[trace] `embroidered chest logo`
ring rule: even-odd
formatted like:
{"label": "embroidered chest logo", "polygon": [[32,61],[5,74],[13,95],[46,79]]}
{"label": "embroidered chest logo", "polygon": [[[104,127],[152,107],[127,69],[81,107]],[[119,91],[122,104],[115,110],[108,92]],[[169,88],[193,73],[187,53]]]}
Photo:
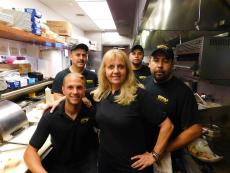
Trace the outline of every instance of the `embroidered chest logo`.
{"label": "embroidered chest logo", "polygon": [[157,96],[157,100],[164,104],[168,104],[169,100],[163,96],[159,95]]}
{"label": "embroidered chest logo", "polygon": [[86,83],[91,84],[93,83],[93,80],[86,80]]}
{"label": "embroidered chest logo", "polygon": [[147,76],[139,76],[139,79],[143,79],[142,80],[147,78],[145,77]]}
{"label": "embroidered chest logo", "polygon": [[89,120],[89,118],[87,117],[83,118],[80,119],[80,124],[84,124],[88,122]]}

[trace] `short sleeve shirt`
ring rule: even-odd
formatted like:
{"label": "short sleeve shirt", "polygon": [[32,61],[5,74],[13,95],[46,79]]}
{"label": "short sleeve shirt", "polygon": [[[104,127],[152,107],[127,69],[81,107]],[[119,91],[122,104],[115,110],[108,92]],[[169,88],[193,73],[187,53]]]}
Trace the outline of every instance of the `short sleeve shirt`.
{"label": "short sleeve shirt", "polygon": [[147,77],[151,75],[151,73],[149,67],[145,65],[142,65],[140,69],[134,70],[134,73],[136,78],[139,82],[143,83],[143,82]]}
{"label": "short sleeve shirt", "polygon": [[[68,67],[67,69],[65,69],[59,72],[56,76],[53,83],[52,88],[52,92],[57,93],[63,94],[62,93],[62,86],[64,78],[67,74],[71,73],[71,72]],[[96,73],[93,72],[89,70],[85,69],[82,74],[85,77],[86,81],[86,87],[87,89],[90,88],[96,87],[98,83],[98,79]]]}
{"label": "short sleeve shirt", "polygon": [[135,155],[146,152],[146,148],[145,129],[145,121],[147,121],[153,126],[158,126],[166,117],[165,113],[158,109],[153,100],[149,95],[144,89],[138,89],[136,99],[131,104],[127,106],[123,106],[119,104],[114,101],[114,97],[120,92],[118,90],[115,94],[111,94],[105,99],[97,103],[97,107],[96,120],[101,131],[100,134],[100,151],[101,151],[108,156],[107,162],[111,161],[114,166],[118,171],[116,172],[122,172],[124,169],[128,172],[134,172],[130,166],[133,162],[129,159]]}
{"label": "short sleeve shirt", "polygon": [[153,76],[149,76],[144,82],[145,87],[147,91],[151,93],[151,95],[154,99],[155,103],[163,110],[165,111],[171,120],[174,125],[174,130],[172,134],[172,139],[176,138],[185,128],[190,126],[199,122],[198,116],[197,114],[198,110],[196,101],[192,91],[180,80],[178,78],[174,77],[168,81],[164,83],[158,84],[154,82]]}
{"label": "short sleeve shirt", "polygon": [[53,157],[53,161],[58,168],[68,170],[68,168],[74,169],[78,166],[82,164],[82,162],[87,158],[91,151],[96,151],[98,146],[97,137],[93,129],[94,125],[94,120],[93,115],[90,110],[83,106],[82,107],[76,119],[72,120],[64,111],[64,102],[62,102],[51,115],[48,110],[44,113],[29,143],[37,149],[40,149],[46,140],[49,134],[51,136],[51,140],[53,148],[52,151]]}

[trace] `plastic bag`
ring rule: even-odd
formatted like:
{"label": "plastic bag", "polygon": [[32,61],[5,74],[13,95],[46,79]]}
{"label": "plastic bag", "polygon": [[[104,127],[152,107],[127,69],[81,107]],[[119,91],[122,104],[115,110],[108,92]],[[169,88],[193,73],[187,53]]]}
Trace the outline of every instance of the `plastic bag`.
{"label": "plastic bag", "polygon": [[172,164],[171,158],[171,154],[169,153],[167,154],[166,154],[164,158],[163,158],[159,161],[157,162],[159,163],[154,164],[154,173],[173,173]]}

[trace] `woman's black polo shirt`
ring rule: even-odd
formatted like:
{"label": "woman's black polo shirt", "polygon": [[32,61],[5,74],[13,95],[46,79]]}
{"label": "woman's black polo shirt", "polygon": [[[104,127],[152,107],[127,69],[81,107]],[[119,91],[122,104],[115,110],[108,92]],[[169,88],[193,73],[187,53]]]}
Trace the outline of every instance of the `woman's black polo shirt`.
{"label": "woman's black polo shirt", "polygon": [[119,92],[118,90],[114,95],[110,94],[107,98],[97,103],[97,107],[96,120],[100,130],[100,140],[99,161],[99,171],[104,172],[106,170],[100,170],[102,168],[100,166],[104,167],[104,163],[110,170],[110,172],[126,172],[126,173],[135,171],[131,167],[132,162],[130,158],[135,155],[142,154],[147,151],[146,137],[145,132],[145,120],[152,124],[152,126],[158,126],[167,116],[160,110],[158,108],[154,102],[152,97],[143,89],[138,89],[136,99],[131,104],[127,106],[123,106],[118,104],[114,102],[114,98]]}
{"label": "woman's black polo shirt", "polygon": [[93,113],[87,108],[82,104],[82,108],[81,108],[80,112],[75,120],[73,120],[65,114],[64,107],[64,102],[62,102],[55,110],[52,114],[49,111],[49,110],[44,113],[39,123],[38,124],[37,128],[30,141],[30,145],[31,145],[37,149],[41,148],[50,133],[51,137],[51,140],[53,148],[52,153],[52,160],[56,167],[60,167],[60,169],[64,168],[67,172],[69,166],[72,169],[79,167],[79,165],[86,164],[85,161],[92,151],[96,151],[98,144],[97,136],[93,130],[94,122]]}

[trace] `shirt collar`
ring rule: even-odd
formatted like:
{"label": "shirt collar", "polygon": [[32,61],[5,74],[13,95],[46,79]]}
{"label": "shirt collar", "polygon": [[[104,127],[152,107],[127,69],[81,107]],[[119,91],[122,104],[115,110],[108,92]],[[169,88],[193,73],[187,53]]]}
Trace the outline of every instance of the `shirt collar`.
{"label": "shirt collar", "polygon": [[165,85],[167,84],[174,79],[174,76],[173,76],[169,79],[163,82],[159,83],[158,83],[155,81],[153,76],[151,76],[151,81],[156,85],[162,85],[160,86]]}
{"label": "shirt collar", "polygon": [[[60,115],[64,117],[72,120],[65,112],[65,101],[66,100],[62,101],[61,102],[58,107],[58,109],[57,107],[59,114],[60,112]],[[87,115],[88,115],[87,110],[88,108],[83,104],[82,103],[80,110],[80,111],[77,117],[74,121],[75,121],[80,118],[82,117],[80,116]]]}

